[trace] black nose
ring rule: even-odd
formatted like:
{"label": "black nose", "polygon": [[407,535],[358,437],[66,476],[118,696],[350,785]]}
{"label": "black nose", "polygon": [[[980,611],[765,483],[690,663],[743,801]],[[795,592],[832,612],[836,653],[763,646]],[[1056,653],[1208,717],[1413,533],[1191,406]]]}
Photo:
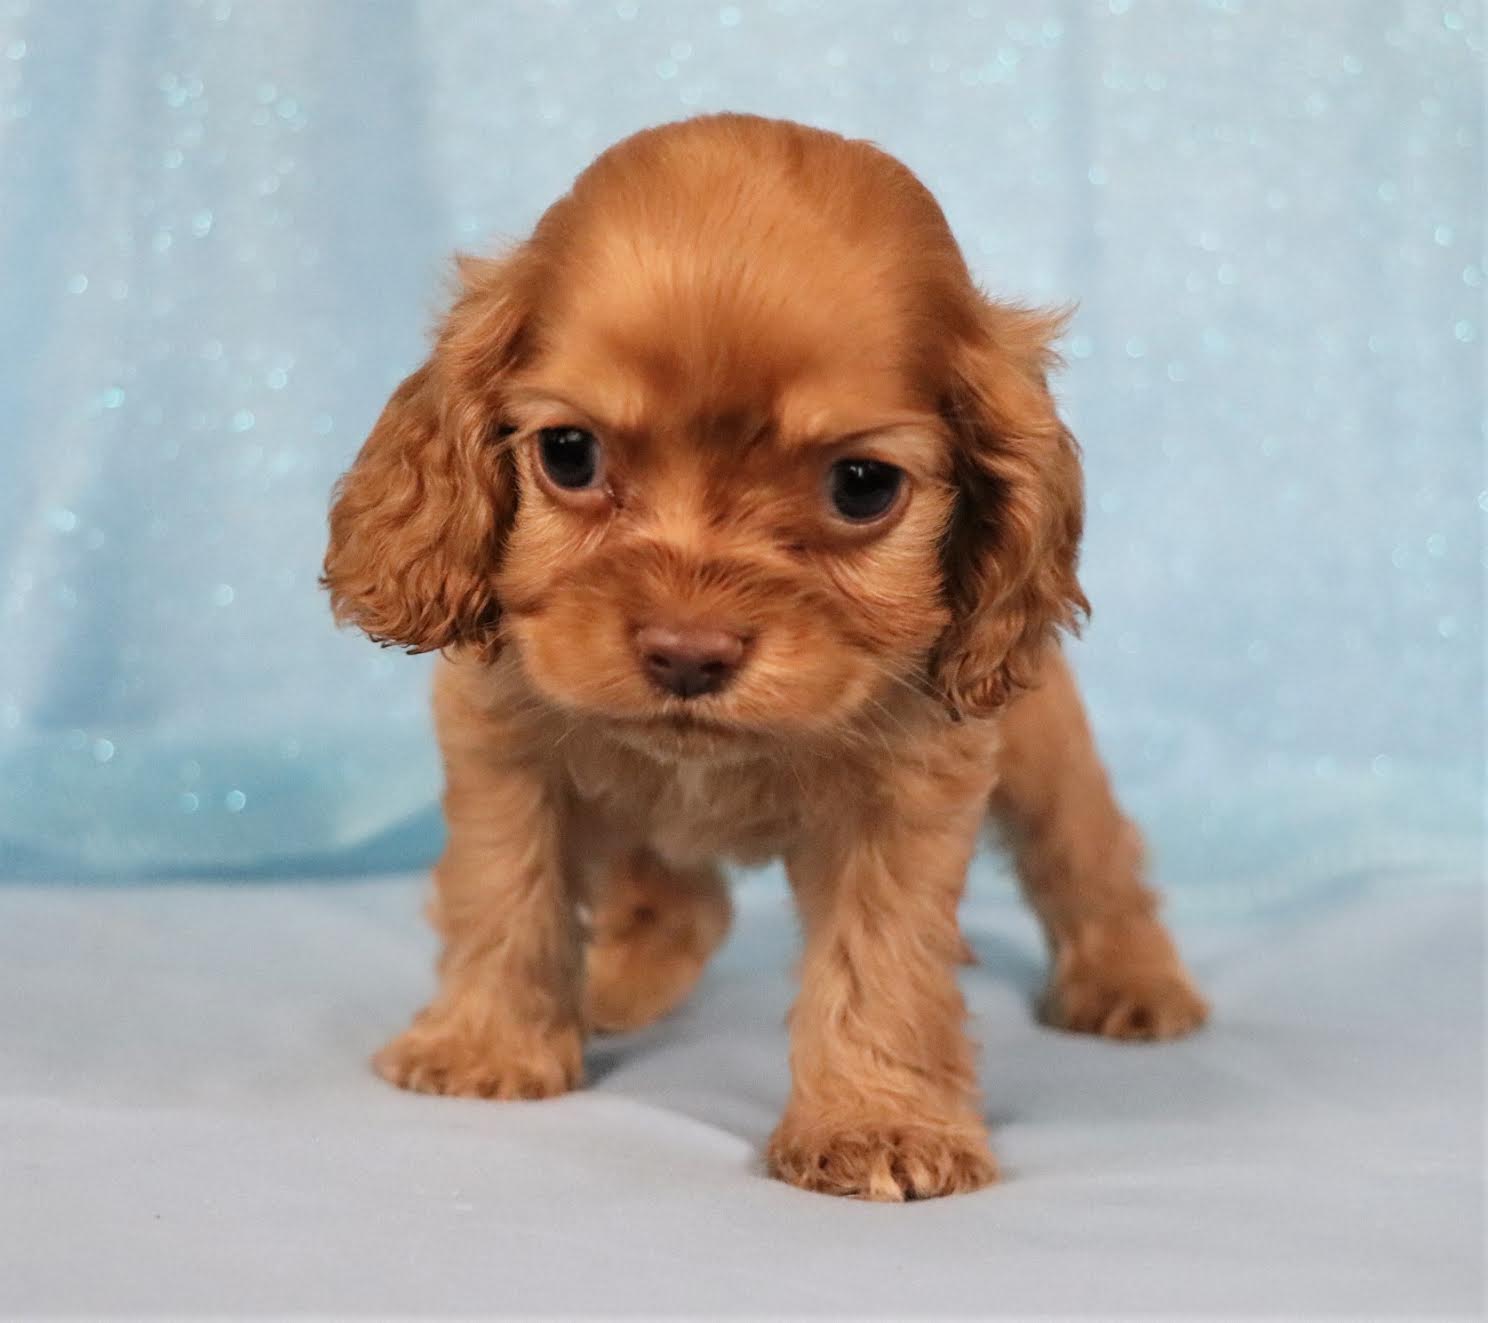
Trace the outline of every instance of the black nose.
{"label": "black nose", "polygon": [[744,653],[744,640],[738,635],[725,629],[693,627],[679,629],[653,625],[637,629],[635,643],[643,670],[654,685],[668,694],[685,699],[717,692],[725,686],[736,671]]}

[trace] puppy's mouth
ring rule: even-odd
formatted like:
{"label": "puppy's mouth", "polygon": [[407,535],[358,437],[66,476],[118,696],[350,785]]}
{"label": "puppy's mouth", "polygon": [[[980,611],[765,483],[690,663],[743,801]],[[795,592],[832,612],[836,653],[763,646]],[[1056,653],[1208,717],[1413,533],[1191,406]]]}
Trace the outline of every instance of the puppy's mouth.
{"label": "puppy's mouth", "polygon": [[737,736],[746,733],[740,726],[690,709],[677,708],[645,715],[617,718],[621,723],[638,729],[678,733],[700,733],[721,736]]}
{"label": "puppy's mouth", "polygon": [[763,732],[695,710],[678,708],[642,715],[611,716],[606,723],[613,737],[620,743],[642,752],[669,760],[725,760],[751,756],[765,736]]}

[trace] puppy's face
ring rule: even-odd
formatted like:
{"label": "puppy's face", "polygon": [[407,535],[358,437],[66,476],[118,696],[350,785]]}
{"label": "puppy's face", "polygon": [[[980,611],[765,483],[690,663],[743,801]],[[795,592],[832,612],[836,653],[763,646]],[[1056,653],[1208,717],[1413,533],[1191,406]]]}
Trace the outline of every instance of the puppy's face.
{"label": "puppy's face", "polygon": [[381,638],[415,647],[514,645],[533,686],[551,702],[614,722],[648,740],[833,731],[899,689],[937,690],[949,705],[988,711],[1018,682],[1018,665],[1083,604],[1072,574],[1079,523],[1079,472],[1042,380],[1050,320],[989,304],[975,292],[935,203],[903,167],[869,147],[794,126],[724,116],[651,131],[606,152],[544,218],[532,240],[503,262],[466,264],[465,286],[430,360],[396,395],[338,495],[326,573],[339,613]]}
{"label": "puppy's face", "polygon": [[[909,683],[947,624],[941,552],[954,499],[951,440],[934,406],[899,363],[900,345],[882,329],[895,324],[872,281],[843,263],[812,289],[813,273],[789,246],[752,277],[751,295],[777,287],[753,323],[737,288],[709,286],[664,263],[671,280],[647,290],[612,276],[587,282],[582,298],[557,285],[543,331],[543,347],[508,387],[504,420],[521,496],[496,584],[507,626],[535,686],[559,703],[645,726],[781,731],[832,728],[890,684]],[[859,327],[857,335],[824,334],[827,325]]]}

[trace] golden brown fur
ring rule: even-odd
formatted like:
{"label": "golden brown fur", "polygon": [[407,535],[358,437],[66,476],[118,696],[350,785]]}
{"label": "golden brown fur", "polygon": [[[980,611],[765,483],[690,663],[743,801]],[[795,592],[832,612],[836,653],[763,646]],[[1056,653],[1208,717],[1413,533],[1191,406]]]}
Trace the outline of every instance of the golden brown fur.
{"label": "golden brown fur", "polygon": [[[1167,1037],[1197,1026],[1205,1012],[1142,883],[1139,837],[1114,803],[1056,639],[1087,607],[1075,576],[1082,494],[1077,452],[1045,383],[1059,318],[990,301],[976,290],[937,204],[907,169],[870,145],[783,122],[719,115],[641,133],[604,153],[507,257],[461,262],[461,288],[428,361],[398,389],[336,496],[325,573],[337,615],[386,643],[442,652],[434,704],[447,778],[448,846],[437,868],[433,919],[444,941],[437,998],[377,1059],[382,1074],[410,1089],[496,1097],[546,1097],[579,1083],[585,1029],[630,1029],[672,1009],[691,989],[730,921],[719,861],[784,857],[806,933],[800,997],[791,1017],[793,1092],[767,1154],[772,1172],[802,1187],[884,1200],[972,1190],[994,1178],[955,971],[964,949],[955,918],[966,869],[989,808],[1005,827],[1054,957],[1045,1013],[1056,1025],[1121,1037]],[[649,627],[724,632],[744,658],[722,690],[680,697],[649,682],[635,641]],[[889,512],[867,525],[846,521],[827,501],[833,463],[868,458],[906,474]],[[584,429],[604,467],[589,488],[566,488],[538,455],[543,429]]]}

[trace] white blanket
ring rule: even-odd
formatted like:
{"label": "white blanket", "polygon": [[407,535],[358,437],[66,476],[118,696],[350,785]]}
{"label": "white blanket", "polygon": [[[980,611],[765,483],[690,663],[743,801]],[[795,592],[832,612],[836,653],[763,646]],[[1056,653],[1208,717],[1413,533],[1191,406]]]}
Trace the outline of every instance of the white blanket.
{"label": "white blanket", "polygon": [[418,879],[338,884],[0,888],[0,1313],[133,1312],[926,1314],[1342,1312],[1351,1316],[1477,1310],[1483,1291],[1482,898],[1474,887],[1345,884],[1238,913],[1197,891],[1179,895],[1174,921],[1217,1011],[1211,1029],[1182,1044],[1133,1047],[1062,1035],[1035,1026],[1027,1010],[1042,964],[1033,924],[1004,889],[980,878],[964,922],[982,962],[964,977],[1004,1182],[980,1194],[905,1206],[869,1206],[802,1193],[765,1178],[757,1157],[787,1092],[785,1014],[794,941],[783,887],[768,875],[742,884],[739,928],[687,1011],[643,1034],[591,1046],[587,1090],[551,1103],[496,1104],[402,1095],[371,1075],[365,1058],[417,1005],[430,986],[432,945],[418,916]]}

